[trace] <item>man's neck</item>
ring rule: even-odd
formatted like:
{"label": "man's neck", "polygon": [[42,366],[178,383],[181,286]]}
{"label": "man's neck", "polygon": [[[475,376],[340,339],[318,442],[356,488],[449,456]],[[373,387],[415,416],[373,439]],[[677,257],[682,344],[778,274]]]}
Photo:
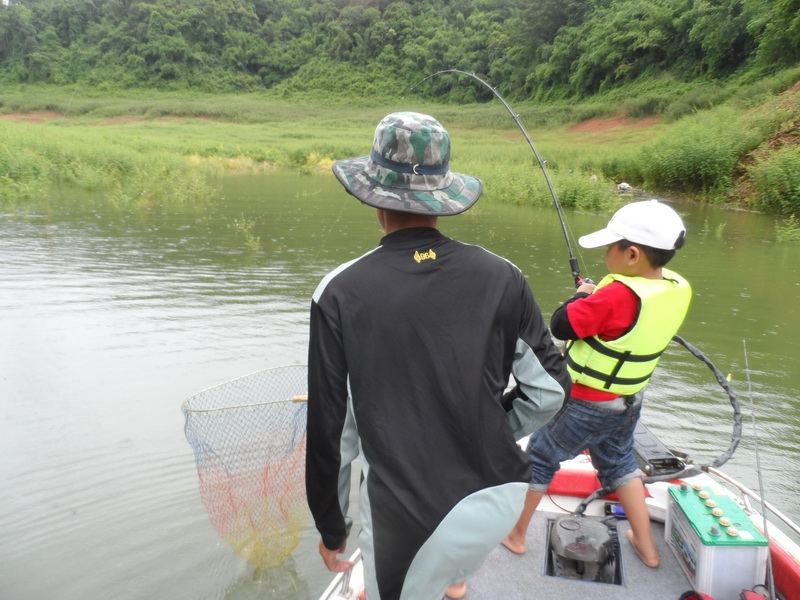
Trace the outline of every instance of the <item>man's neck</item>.
{"label": "man's neck", "polygon": [[406,213],[383,209],[378,209],[378,219],[386,235],[399,230],[404,229],[423,227],[435,228],[437,224],[437,216]]}

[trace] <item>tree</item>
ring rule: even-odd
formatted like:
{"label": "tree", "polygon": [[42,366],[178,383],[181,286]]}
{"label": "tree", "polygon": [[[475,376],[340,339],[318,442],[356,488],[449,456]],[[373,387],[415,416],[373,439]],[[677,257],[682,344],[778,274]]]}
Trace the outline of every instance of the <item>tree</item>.
{"label": "tree", "polygon": [[758,41],[757,60],[760,65],[767,69],[773,69],[784,66],[789,66],[800,62],[800,0],[750,0],[748,8],[752,17],[748,26],[748,30]]}

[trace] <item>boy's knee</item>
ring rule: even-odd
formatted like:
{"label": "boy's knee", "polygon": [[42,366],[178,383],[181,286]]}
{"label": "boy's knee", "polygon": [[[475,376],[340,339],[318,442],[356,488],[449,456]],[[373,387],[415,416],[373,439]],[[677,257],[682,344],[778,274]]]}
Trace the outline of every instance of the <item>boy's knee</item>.
{"label": "boy's knee", "polygon": [[641,479],[641,473],[638,469],[636,470],[621,476],[619,476],[614,479],[610,481],[608,485],[603,484],[605,488],[614,491],[634,481]]}
{"label": "boy's knee", "polygon": [[529,491],[540,493],[546,493],[549,487],[549,483],[538,483],[530,482],[529,485]]}

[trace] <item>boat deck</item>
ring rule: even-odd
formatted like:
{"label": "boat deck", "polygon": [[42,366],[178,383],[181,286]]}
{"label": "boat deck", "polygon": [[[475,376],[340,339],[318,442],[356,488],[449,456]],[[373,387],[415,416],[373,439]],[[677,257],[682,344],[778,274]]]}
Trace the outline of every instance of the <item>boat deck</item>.
{"label": "boat deck", "polygon": [[621,585],[572,580],[545,575],[547,527],[549,519],[554,519],[564,513],[537,511],[528,530],[527,537],[528,552],[524,555],[516,555],[501,546],[491,552],[479,571],[468,580],[468,600],[479,600],[546,598],[560,598],[567,599],[588,597],[592,600],[608,600],[636,598],[642,600],[678,599],[683,592],[692,588],[664,539],[664,524],[655,522],[651,523],[661,557],[661,565],[656,569],[647,568],[637,557],[625,537],[625,532],[629,527],[627,520],[621,519],[616,522],[621,549]]}
{"label": "boat deck", "polygon": [[[660,553],[661,563],[657,569],[649,569],[637,557],[625,535],[630,526],[625,518],[613,520],[619,544],[619,567],[620,585],[556,577],[546,573],[549,522],[559,517],[574,512],[581,500],[578,496],[548,495],[541,500],[528,529],[526,539],[528,550],[524,555],[517,555],[499,545],[491,551],[478,571],[467,579],[467,600],[527,600],[533,598],[547,598],[595,600],[676,600],[692,586],[665,540],[666,493],[669,483],[648,484],[648,505],[654,537]],[[773,545],[773,566],[776,570],[776,587],[781,599],[800,600],[800,546],[777,527],[769,526]],[[356,564],[349,575],[338,573],[319,600],[353,600],[363,588],[363,564],[360,559],[360,551],[356,550],[350,558]],[[684,479],[689,483],[699,483],[716,495],[731,494],[707,473]],[[593,501],[586,508],[585,517],[603,521],[610,518],[604,515],[604,501]],[[770,509],[790,530],[800,535],[800,528],[776,510]],[[720,477],[738,490],[747,490],[748,497],[756,497],[753,492],[729,477]],[[573,471],[591,468],[582,460],[567,461]],[[720,600],[731,600],[740,596],[738,590],[732,594],[716,594]],[[756,512],[749,516],[760,520]]]}

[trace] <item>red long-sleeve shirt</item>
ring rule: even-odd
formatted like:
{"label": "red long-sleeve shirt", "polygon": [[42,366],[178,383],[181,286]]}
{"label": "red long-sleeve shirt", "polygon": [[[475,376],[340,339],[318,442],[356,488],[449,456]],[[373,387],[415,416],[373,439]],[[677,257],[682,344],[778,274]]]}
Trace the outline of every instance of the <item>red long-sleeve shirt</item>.
{"label": "red long-sleeve shirt", "polygon": [[[606,341],[616,339],[629,332],[637,320],[640,308],[640,298],[626,285],[615,280],[610,284],[598,289],[591,295],[581,293],[566,302],[555,311],[551,319],[551,332],[559,339],[571,340],[597,336]],[[618,397],[618,395],[586,386],[575,382],[571,391],[572,396],[579,399],[591,401],[600,401],[611,400]]]}

